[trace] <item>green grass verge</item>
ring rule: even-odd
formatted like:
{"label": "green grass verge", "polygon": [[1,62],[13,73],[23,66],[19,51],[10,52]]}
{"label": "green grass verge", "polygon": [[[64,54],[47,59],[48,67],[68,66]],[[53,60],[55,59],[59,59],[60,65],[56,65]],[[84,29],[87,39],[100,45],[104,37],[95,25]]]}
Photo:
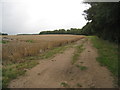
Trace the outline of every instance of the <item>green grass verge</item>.
{"label": "green grass verge", "polygon": [[83,45],[84,44],[80,45],[79,45],[74,48],[76,48],[76,52],[75,50],[73,57],[72,58],[72,64],[73,64],[79,59],[80,53],[84,50]]}
{"label": "green grass verge", "polygon": [[36,61],[25,61],[24,63],[20,63],[8,65],[3,66],[2,71],[2,84],[3,88],[7,87],[9,82],[13,79],[17,78],[18,76],[23,75],[26,71],[26,69],[29,69],[33,67],[39,63]]}
{"label": "green grass verge", "polygon": [[118,59],[118,53],[119,55],[118,50],[118,45],[114,43],[109,42],[101,39],[95,36],[91,36],[88,38],[90,38],[92,42],[94,47],[97,48],[99,56],[98,56],[96,60],[100,62],[100,65],[104,66],[108,66],[106,67],[112,72],[115,77],[119,77],[120,75],[118,72],[119,69],[120,71],[120,67],[118,70],[118,62],[119,64]]}

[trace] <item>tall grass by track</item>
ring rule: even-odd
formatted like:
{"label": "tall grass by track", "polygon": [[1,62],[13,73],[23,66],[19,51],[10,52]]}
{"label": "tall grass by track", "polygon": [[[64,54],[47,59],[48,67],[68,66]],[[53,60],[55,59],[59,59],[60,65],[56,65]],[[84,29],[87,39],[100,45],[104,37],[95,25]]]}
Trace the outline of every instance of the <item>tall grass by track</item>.
{"label": "tall grass by track", "polygon": [[97,57],[97,61],[99,61],[101,65],[106,66],[107,66],[107,67],[113,74],[113,75],[117,77],[120,76],[118,73],[118,72],[119,69],[118,68],[118,45],[114,43],[109,42],[105,40],[103,40],[95,36],[91,36],[88,38],[90,38],[92,42],[94,47],[97,48],[99,56]]}

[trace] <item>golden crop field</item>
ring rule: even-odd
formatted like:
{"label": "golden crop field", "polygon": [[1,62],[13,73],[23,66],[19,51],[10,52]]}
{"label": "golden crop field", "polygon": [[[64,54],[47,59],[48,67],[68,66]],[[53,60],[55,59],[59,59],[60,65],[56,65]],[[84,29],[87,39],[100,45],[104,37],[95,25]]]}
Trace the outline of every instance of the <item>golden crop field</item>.
{"label": "golden crop field", "polygon": [[85,36],[73,35],[10,35],[8,36],[2,36],[2,57],[3,63],[7,61],[8,62],[10,61],[15,62],[20,61],[19,59],[24,57],[31,56],[35,55],[40,54],[49,49],[51,49],[55,47],[66,45],[66,44],[74,42],[84,37]]}

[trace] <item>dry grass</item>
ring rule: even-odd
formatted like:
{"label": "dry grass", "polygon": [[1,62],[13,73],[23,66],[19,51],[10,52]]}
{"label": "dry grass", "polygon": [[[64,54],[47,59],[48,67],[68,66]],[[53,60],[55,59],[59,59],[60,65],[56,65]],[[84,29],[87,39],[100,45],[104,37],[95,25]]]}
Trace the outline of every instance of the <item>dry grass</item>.
{"label": "dry grass", "polygon": [[2,56],[3,64],[6,63],[8,63],[13,62],[11,63],[18,62],[22,62],[21,58],[25,57],[30,56],[36,55],[42,53],[47,50],[50,49],[54,48],[52,47],[57,47],[65,45],[69,43],[75,42],[76,41],[84,37],[85,36],[73,35],[20,35],[16,36],[10,35],[12,36],[2,36],[7,38],[9,42],[4,44],[2,44]]}

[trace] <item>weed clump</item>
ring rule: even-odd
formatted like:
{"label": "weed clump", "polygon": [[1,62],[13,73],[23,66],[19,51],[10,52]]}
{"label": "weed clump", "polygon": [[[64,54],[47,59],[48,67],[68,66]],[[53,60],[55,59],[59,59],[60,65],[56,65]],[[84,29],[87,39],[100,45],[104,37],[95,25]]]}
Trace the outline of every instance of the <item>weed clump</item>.
{"label": "weed clump", "polygon": [[69,87],[69,86],[66,81],[65,82],[61,82],[61,86],[65,87]]}
{"label": "weed clump", "polygon": [[87,67],[86,66],[76,65],[76,67],[78,67],[81,71],[82,69],[82,71],[87,69]]}

